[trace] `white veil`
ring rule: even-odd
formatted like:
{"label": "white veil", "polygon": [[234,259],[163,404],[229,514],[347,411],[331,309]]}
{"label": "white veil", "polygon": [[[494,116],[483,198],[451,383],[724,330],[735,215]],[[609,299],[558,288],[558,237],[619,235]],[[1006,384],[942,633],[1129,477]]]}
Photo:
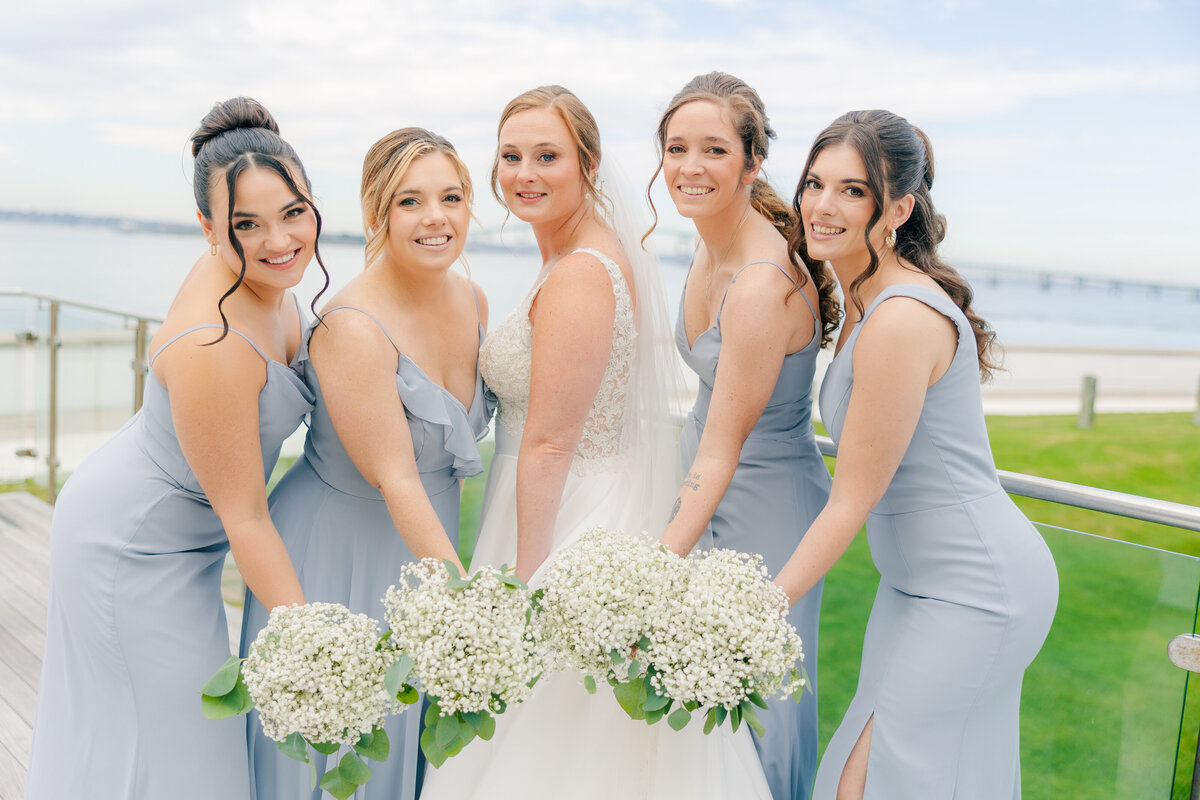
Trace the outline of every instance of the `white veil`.
{"label": "white veil", "polygon": [[627,180],[608,158],[602,158],[598,173],[602,193],[609,202],[600,204],[609,223],[617,235],[632,266],[635,299],[634,320],[638,333],[625,422],[624,441],[630,443],[635,497],[629,498],[630,507],[645,509],[642,527],[657,538],[665,527],[681,478],[677,446],[678,429],[676,422],[685,399],[680,361],[675,345],[657,255],[642,248],[641,239],[650,224]]}

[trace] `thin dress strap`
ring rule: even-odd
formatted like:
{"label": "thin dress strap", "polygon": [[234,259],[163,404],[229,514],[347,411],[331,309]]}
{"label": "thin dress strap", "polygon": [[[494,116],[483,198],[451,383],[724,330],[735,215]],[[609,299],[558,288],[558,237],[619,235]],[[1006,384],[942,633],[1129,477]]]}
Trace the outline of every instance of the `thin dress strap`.
{"label": "thin dress strap", "polygon": [[398,355],[402,353],[388,332],[385,326],[373,315],[369,312],[361,308],[349,305],[342,305],[328,309],[321,314],[319,318],[323,320],[325,316],[335,311],[347,309],[356,311],[366,316],[376,324],[392,346],[396,351]]}
{"label": "thin dress strap", "polygon": [[720,305],[717,313],[717,319],[718,323],[730,288],[744,270],[753,265],[758,264],[770,264],[780,271],[789,281],[796,285],[795,279],[789,274],[787,270],[775,262],[770,260],[758,260],[749,262],[738,269],[732,277],[729,282],[722,297]]}
{"label": "thin dress strap", "polygon": [[[152,367],[159,354],[177,340],[186,335],[197,330],[212,328],[222,329],[223,325],[211,324],[203,324],[188,328],[173,336],[154,352],[150,359],[150,366]],[[251,345],[254,349],[265,361],[269,362],[273,360],[252,340],[247,335],[231,327],[227,329],[230,333],[235,333]]]}

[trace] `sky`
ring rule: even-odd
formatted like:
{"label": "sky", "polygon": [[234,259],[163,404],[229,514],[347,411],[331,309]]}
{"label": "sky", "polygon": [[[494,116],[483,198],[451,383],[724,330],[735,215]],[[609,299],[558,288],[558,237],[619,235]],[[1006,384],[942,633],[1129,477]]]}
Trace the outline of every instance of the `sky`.
{"label": "sky", "polygon": [[[973,2],[969,0],[689,1],[607,0],[555,1],[249,0],[178,3],[138,0],[43,1],[7,4],[0,36],[0,209],[79,213],[182,222],[195,218],[188,136],[214,102],[236,95],[251,95],[270,108],[307,169],[329,231],[361,232],[358,190],[362,157],[375,139],[405,124],[427,127],[454,141],[476,180],[476,215],[487,232],[499,232],[504,215],[487,188],[499,113],[510,98],[533,86],[556,82],[570,88],[591,108],[600,123],[605,153],[641,188],[658,164],[653,132],[669,98],[694,75],[716,69],[736,74],[760,92],[777,134],[765,166],[770,181],[790,199],[813,137],[839,114],[855,108],[889,108],[926,130],[935,152],[934,202],[949,221],[943,252],[951,262],[1200,284],[1200,0],[1137,0]],[[676,215],[659,181],[654,194],[664,230],[690,236],[690,225]]]}

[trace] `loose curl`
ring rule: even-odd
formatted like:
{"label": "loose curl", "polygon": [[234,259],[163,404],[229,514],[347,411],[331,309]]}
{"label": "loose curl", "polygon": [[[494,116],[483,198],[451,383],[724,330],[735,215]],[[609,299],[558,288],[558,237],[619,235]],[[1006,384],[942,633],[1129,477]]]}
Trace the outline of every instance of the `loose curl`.
{"label": "loose curl", "polygon": [[[656,131],[659,163],[647,187],[647,198],[653,214],[653,223],[642,239],[643,243],[656,228],[658,217],[650,192],[654,182],[663,169],[668,126],[675,113],[684,105],[699,100],[711,101],[725,110],[742,144],[744,169],[749,170],[761,165],[768,155],[769,140],[778,137],[769,122],[762,99],[754,89],[737,77],[717,71],[693,77],[673,98],[661,118]],[[835,291],[835,281],[831,271],[825,263],[796,252],[790,245],[794,231],[800,226],[798,212],[788,205],[763,177],[756,177],[751,187],[750,202],[752,207],[772,224],[789,243],[789,258],[797,279],[796,286],[785,298],[785,302],[795,292],[800,290],[811,276],[818,292],[822,348],[830,343],[840,321],[842,312]]]}
{"label": "loose curl", "polygon": [[[528,110],[543,109],[555,112],[564,123],[576,147],[580,168],[581,178],[586,192],[608,217],[612,214],[611,203],[596,183],[596,176],[601,160],[601,144],[599,128],[593,115],[580,99],[571,91],[559,85],[546,85],[526,91],[509,102],[502,112],[497,128],[497,142],[503,127],[512,116]],[[505,209],[509,210],[500,191],[498,177],[500,154],[498,149],[493,161],[490,180],[492,194]]]}
{"label": "loose curl", "polygon": [[[873,198],[880,198],[867,225],[864,238],[870,257],[866,270],[856,278],[846,290],[847,296],[861,315],[865,310],[860,294],[861,285],[877,272],[880,261],[868,235],[881,218],[887,202],[911,194],[915,202],[908,220],[894,232],[896,255],[933,279],[964,313],[974,332],[981,380],[989,380],[999,365],[993,354],[997,338],[985,320],[971,309],[973,293],[967,281],[953,268],[940,260],[936,251],[946,232],[946,219],[935,210],[930,194],[934,178],[934,164],[931,144],[925,134],[902,117],[885,110],[850,111],[837,119],[816,137],[793,198],[793,208],[798,215],[805,182],[814,161],[821,151],[831,146],[846,145],[854,149],[865,166],[868,188]],[[789,241],[789,249],[807,256],[804,227],[798,225]]]}
{"label": "loose curl", "polygon": [[[222,305],[244,282],[247,265],[244,251],[236,234],[232,219],[238,177],[247,169],[255,167],[269,169],[281,178],[295,197],[310,208],[316,220],[317,239],[314,243],[314,254],[326,280],[311,305],[314,315],[317,301],[329,286],[330,279],[319,252],[319,237],[322,225],[321,216],[311,198],[311,185],[302,164],[292,147],[280,137],[277,123],[264,106],[250,97],[238,97],[216,104],[206,115],[190,138],[194,164],[193,188],[198,210],[212,224],[211,194],[215,178],[223,175],[226,185],[230,215],[226,222],[230,242],[240,260],[240,272],[234,284],[221,296],[217,306],[223,329],[221,335],[209,344],[217,344],[228,335],[229,325]],[[304,190],[298,186],[289,167],[298,171],[304,182]]]}
{"label": "loose curl", "polygon": [[365,250],[365,262],[367,267],[385,255],[390,228],[390,206],[407,171],[417,159],[433,153],[441,153],[449,157],[455,168],[463,189],[464,199],[469,208],[473,201],[473,189],[468,170],[451,143],[443,137],[425,129],[417,127],[407,127],[390,132],[372,145],[364,159],[360,194],[364,228],[367,240]]}

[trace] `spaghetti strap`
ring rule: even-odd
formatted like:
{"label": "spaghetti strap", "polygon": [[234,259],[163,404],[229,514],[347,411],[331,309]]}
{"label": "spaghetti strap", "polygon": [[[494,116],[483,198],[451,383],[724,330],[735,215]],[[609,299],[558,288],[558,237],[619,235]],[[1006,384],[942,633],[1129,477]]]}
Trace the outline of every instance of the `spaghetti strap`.
{"label": "spaghetti strap", "polygon": [[[749,267],[756,264],[770,264],[775,267],[791,282],[796,286],[796,281],[788,272],[788,271],[774,261],[766,260],[756,260],[745,264],[737,270],[730,280],[722,297],[721,301],[717,314],[717,321],[719,325],[721,313],[730,288],[744,270]],[[811,303],[809,304],[810,312],[812,309]]]}
{"label": "spaghetti strap", "polygon": [[482,321],[481,306],[477,289],[472,281],[468,280],[475,302],[477,313],[477,325],[482,326]]}
{"label": "spaghetti strap", "polygon": [[[161,353],[165,349],[182,337],[197,330],[212,328],[223,328],[223,325],[211,324],[203,324],[188,328],[173,336],[166,342],[151,356],[149,364],[152,368],[154,362]],[[254,349],[265,361],[269,362],[274,360],[269,356],[251,339],[247,335],[231,327],[227,329],[230,333],[235,333],[251,345]]]}
{"label": "spaghetti strap", "polygon": [[384,325],[373,315],[369,312],[361,308],[349,305],[342,305],[328,309],[321,314],[319,318],[323,320],[324,317],[333,312],[344,309],[354,310],[366,316],[376,324],[398,354],[402,354],[402,352],[395,343]]}

